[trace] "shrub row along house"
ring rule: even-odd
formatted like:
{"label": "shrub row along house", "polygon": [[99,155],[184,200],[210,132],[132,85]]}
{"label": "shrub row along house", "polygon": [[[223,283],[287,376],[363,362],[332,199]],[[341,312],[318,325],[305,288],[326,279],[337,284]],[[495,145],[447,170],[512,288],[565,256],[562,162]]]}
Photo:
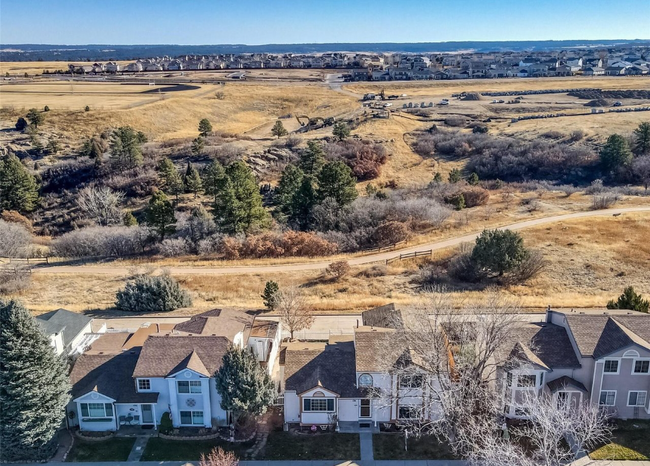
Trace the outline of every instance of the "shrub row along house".
{"label": "shrub row along house", "polygon": [[106,333],[94,342],[87,351],[77,359],[71,372],[72,400],[68,408],[68,423],[85,431],[114,431],[125,425],[159,426],[164,413],[169,413],[173,427],[190,426],[209,429],[214,425],[226,425],[231,422],[230,414],[222,409],[215,383],[215,373],[221,366],[223,356],[231,345],[242,348],[249,347],[270,375],[274,371],[280,345],[281,328],[279,323],[255,319],[247,314],[223,310],[211,310],[178,324],[151,324],[132,332]]}

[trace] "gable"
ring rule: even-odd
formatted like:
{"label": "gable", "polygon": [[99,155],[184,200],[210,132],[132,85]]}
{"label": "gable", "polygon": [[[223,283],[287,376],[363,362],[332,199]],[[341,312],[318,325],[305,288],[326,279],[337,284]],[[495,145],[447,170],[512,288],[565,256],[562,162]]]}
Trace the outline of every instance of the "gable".
{"label": "gable", "polygon": [[73,400],[74,402],[95,403],[112,403],[116,401],[116,400],[107,396],[102,394],[95,391],[91,391]]}

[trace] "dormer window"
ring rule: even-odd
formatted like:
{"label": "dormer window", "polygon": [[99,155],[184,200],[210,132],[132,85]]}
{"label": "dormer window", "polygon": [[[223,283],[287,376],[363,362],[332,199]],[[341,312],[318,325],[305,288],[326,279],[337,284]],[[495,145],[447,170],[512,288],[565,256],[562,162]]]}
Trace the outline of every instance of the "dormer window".
{"label": "dormer window", "polygon": [[359,387],[372,387],[373,385],[373,378],[370,374],[364,373],[359,376]]}

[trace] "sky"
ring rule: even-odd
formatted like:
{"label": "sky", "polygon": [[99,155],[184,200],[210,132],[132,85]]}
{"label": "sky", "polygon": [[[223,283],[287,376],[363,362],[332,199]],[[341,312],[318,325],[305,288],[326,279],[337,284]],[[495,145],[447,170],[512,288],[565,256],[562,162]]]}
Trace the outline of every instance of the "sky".
{"label": "sky", "polygon": [[367,42],[410,42],[605,39],[650,39],[650,0],[339,0],[30,0],[26,1],[0,0],[0,44],[172,44],[193,45],[216,44],[256,44]]}

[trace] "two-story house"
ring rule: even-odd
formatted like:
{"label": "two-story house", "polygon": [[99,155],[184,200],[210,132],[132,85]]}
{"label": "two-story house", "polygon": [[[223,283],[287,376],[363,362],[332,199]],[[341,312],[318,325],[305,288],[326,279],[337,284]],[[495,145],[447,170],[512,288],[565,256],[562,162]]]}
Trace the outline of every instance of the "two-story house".
{"label": "two-story house", "polygon": [[40,325],[42,330],[50,339],[52,345],[58,355],[75,355],[81,353],[102,333],[106,331],[106,325],[101,325],[94,333],[92,328],[93,324],[93,319],[82,314],[73,312],[63,309],[58,310],[45,313],[36,317],[37,321]]}

